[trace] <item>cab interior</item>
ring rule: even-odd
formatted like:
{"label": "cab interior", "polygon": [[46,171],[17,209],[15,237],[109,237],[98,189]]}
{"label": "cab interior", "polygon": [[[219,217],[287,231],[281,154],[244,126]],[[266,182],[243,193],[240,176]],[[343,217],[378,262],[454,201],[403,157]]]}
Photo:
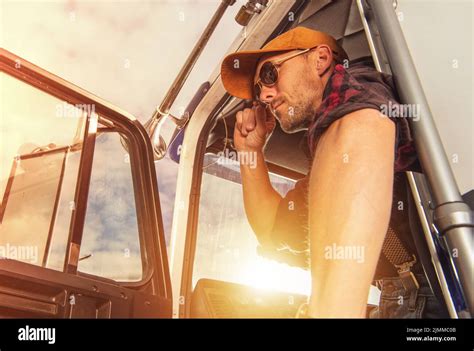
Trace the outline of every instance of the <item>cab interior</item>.
{"label": "cab interior", "polygon": [[[308,290],[304,293],[286,290],[293,282],[287,281],[288,286],[282,289],[258,289],[243,282],[229,281],[224,278],[204,277],[195,280],[187,286],[192,291],[190,304],[184,303],[183,315],[187,317],[207,318],[254,317],[295,317],[299,306],[307,300]],[[328,33],[333,36],[346,51],[349,57],[350,63],[360,62],[388,73],[392,72],[375,25],[368,26],[362,22],[358,2],[349,0],[339,1],[307,1],[298,10],[295,21],[279,27],[266,42],[285,31],[298,26],[302,26]],[[264,152],[266,164],[271,175],[293,182],[304,177],[308,173],[309,165],[308,151],[306,149],[306,136],[304,131],[291,134],[284,133],[278,123],[266,146]],[[203,133],[207,138],[204,158],[224,157],[234,151],[232,144],[236,112],[251,106],[251,102],[227,96],[225,103],[219,109],[220,113],[210,117],[210,122]],[[424,238],[422,225],[415,207],[411,205],[410,214],[410,226],[423,268],[439,301],[446,301],[445,283],[439,284],[439,277],[433,268],[433,259]],[[294,265],[294,256],[280,252],[269,252],[257,249],[258,255],[266,260],[289,266]],[[430,190],[423,173],[410,172],[416,181],[416,186],[420,188],[421,200],[428,207],[431,200]],[[239,183],[239,167],[234,167],[232,176],[227,172],[219,172],[219,166],[203,162],[211,167],[203,167],[202,173],[225,177]],[[450,301],[459,311],[466,307],[458,296],[453,294]],[[367,305],[376,305],[379,291],[372,288]],[[463,199],[473,208],[473,190],[463,195]],[[202,181],[201,198],[211,189],[205,187],[204,178],[200,178],[196,184]],[[445,273],[448,281],[454,281],[455,272],[449,269]],[[365,13],[368,23],[373,23],[372,13]],[[291,184],[287,184],[280,189],[282,193],[292,188]],[[370,30],[373,42],[369,45],[366,30]],[[373,57],[371,49],[378,46],[377,58]],[[279,185],[272,182],[277,191]],[[439,259],[444,260],[445,251]],[[281,280],[285,281],[286,277],[282,275]],[[296,271],[290,274],[300,274]],[[194,265],[200,264],[195,260]]]}
{"label": "cab interior", "polygon": [[[193,290],[189,306],[185,306],[185,316],[195,318],[276,317],[292,318],[296,316],[299,306],[307,300],[307,289],[305,294],[276,289],[258,289],[245,283],[241,284],[223,279],[210,279],[205,277],[197,280],[193,276]],[[298,26],[302,26],[328,33],[333,36],[346,51],[351,62],[362,61],[369,65],[374,65],[356,1],[309,1],[299,11],[294,22],[280,30],[285,31]],[[230,97],[220,109],[221,115],[214,117],[208,127],[205,159],[212,160],[203,162],[203,173],[226,178],[240,185],[239,169],[235,166],[231,172],[219,170],[219,165],[215,161],[219,156],[224,157],[235,152],[232,141],[234,130],[236,112],[250,106],[252,102]],[[270,173],[293,182],[304,177],[307,173],[309,168],[308,154],[305,147],[306,138],[305,131],[289,134],[283,132],[278,122],[264,150],[266,163]],[[293,266],[292,255],[279,252],[266,252],[256,247],[257,254],[267,260],[274,261],[281,265]],[[202,206],[202,199],[209,189],[205,190],[204,177],[201,186],[201,207],[199,211],[206,211]],[[198,227],[196,251],[199,251],[199,236],[203,235]],[[289,184],[282,193],[292,188]],[[193,265],[200,265],[196,258]],[[274,36],[281,34],[277,32]]]}

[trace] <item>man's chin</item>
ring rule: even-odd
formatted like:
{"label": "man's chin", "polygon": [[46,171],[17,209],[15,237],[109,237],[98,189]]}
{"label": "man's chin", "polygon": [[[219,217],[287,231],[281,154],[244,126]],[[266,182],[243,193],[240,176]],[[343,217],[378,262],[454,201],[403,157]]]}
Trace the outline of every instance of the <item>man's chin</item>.
{"label": "man's chin", "polygon": [[281,129],[285,132],[285,133],[290,134],[296,133],[307,129],[307,126],[299,124],[299,125],[292,124],[287,121],[283,121],[279,118],[276,119],[279,121]]}

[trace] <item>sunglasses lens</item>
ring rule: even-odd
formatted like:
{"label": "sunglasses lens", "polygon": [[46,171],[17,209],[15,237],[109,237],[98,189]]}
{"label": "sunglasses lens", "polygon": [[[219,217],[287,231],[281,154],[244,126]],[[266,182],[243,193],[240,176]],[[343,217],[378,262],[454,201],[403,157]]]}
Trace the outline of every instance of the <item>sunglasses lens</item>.
{"label": "sunglasses lens", "polygon": [[260,74],[259,76],[262,83],[266,85],[271,85],[275,84],[278,78],[278,72],[276,68],[271,62],[267,62],[261,67]]}

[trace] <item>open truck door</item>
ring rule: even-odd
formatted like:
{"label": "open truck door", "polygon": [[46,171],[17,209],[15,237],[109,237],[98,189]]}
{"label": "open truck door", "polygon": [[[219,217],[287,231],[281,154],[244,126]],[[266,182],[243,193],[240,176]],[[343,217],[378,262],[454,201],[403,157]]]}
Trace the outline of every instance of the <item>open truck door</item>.
{"label": "open truck door", "polygon": [[0,194],[0,317],[71,318],[124,318],[171,317],[171,288],[153,156],[149,139],[141,124],[133,117],[83,90],[43,70],[5,50],[0,49],[0,57],[2,97],[0,126],[2,134]]}

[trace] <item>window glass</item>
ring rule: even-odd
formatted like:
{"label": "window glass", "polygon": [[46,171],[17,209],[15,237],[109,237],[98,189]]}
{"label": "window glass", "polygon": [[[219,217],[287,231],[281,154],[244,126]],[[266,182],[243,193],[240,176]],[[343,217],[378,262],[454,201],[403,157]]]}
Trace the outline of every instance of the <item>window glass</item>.
{"label": "window glass", "polygon": [[72,210],[64,195],[74,193],[77,179],[77,166],[81,151],[82,133],[85,120],[85,110],[73,106],[2,72],[0,76],[0,244],[0,257],[17,260],[33,264],[61,270],[65,255],[65,244],[67,239]]}
{"label": "window glass", "polygon": [[[259,256],[257,252],[258,242],[246,218],[243,202],[242,186],[240,182],[239,166],[221,162],[214,156],[206,154],[204,163],[206,168],[202,178],[197,240],[193,277],[193,287],[199,279],[206,278],[243,284],[270,290],[294,293],[309,294],[310,290],[310,275],[308,271],[281,263]],[[294,186],[294,181],[275,175],[271,175],[271,181],[276,190],[283,195]]]}
{"label": "window glass", "polygon": [[142,259],[132,176],[129,156],[122,146],[119,134],[109,132],[98,135],[96,142],[83,237],[81,246],[78,270],[82,272],[124,282],[138,281],[142,280]]}

